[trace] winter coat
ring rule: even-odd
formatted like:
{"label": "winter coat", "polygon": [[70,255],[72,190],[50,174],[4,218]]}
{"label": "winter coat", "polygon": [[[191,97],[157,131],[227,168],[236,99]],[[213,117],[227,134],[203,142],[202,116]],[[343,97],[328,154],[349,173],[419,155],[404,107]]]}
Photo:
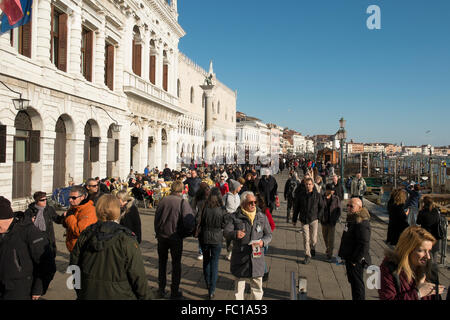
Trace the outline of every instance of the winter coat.
{"label": "winter coat", "polygon": [[391,199],[387,206],[389,218],[388,228],[387,241],[392,245],[396,245],[401,234],[409,225],[408,221],[408,217],[405,213],[405,209],[404,204],[398,204],[400,205],[395,204]]}
{"label": "winter coat", "polygon": [[335,195],[341,200],[345,199],[344,198],[342,184],[341,180],[339,179],[337,183],[337,184],[334,185],[332,182],[333,185],[335,190]]}
{"label": "winter coat", "polygon": [[195,195],[199,188],[202,181],[201,178],[197,177],[194,178],[190,177],[184,181],[184,185],[188,185],[188,195],[191,197],[195,197]]}
{"label": "winter coat", "polygon": [[[252,225],[247,215],[246,217],[242,212],[240,207],[236,212],[231,215],[224,229],[224,235],[227,240],[233,240],[233,245],[230,269],[231,273],[238,278],[248,278],[263,277],[265,265],[264,259],[264,255],[258,258],[252,258],[252,246],[248,244],[253,240],[262,240],[264,247],[268,245],[272,239],[272,234],[268,220],[265,214],[258,209]],[[241,239],[237,239],[237,230],[245,230],[245,236]]]}
{"label": "winter coat", "polygon": [[135,201],[131,201],[126,205],[127,206],[121,210],[125,210],[124,211],[121,215],[120,220],[120,225],[121,225],[126,227],[135,234],[138,243],[140,244],[142,239],[141,222],[139,211],[135,204]]}
{"label": "winter coat", "polygon": [[221,193],[222,197],[229,192],[230,192],[229,186],[228,183],[224,183],[223,185],[220,185],[220,183],[216,183],[216,187],[219,188]]}
{"label": "winter coat", "polygon": [[421,226],[423,228],[429,232],[437,239],[439,239],[438,230],[440,219],[440,213],[438,209],[434,208],[431,212],[428,210],[422,209],[424,210],[419,211],[417,218],[416,224]]}
{"label": "winter coat", "polygon": [[201,220],[201,230],[199,238],[200,243],[202,244],[217,245],[222,243],[223,237],[223,229],[225,226],[225,220],[227,213],[223,207],[210,208],[206,207],[203,212],[199,212],[197,218]]}
{"label": "winter coat", "polygon": [[0,235],[0,299],[26,300],[31,299],[31,295],[44,295],[56,271],[54,255],[49,242],[45,233],[41,231],[28,219],[23,216],[19,217],[15,216],[7,232]]}
{"label": "winter coat", "polygon": [[320,220],[320,221],[322,225],[328,225],[335,226],[339,219],[341,214],[341,205],[340,200],[337,196],[333,195],[332,194],[330,199],[327,199],[325,195],[323,199],[324,203],[324,207],[323,214]]}
{"label": "winter coat", "polygon": [[66,246],[69,252],[71,252],[76,242],[82,231],[90,225],[96,223],[97,221],[96,211],[92,201],[90,200],[85,200],[75,207],[71,207],[67,212],[63,225],[66,229]]}
{"label": "winter coat", "polygon": [[419,203],[421,196],[420,192],[413,189],[406,188],[405,190],[408,192],[409,196],[406,202],[405,206],[406,208],[411,207],[417,208],[419,207]]}
{"label": "winter coat", "polygon": [[[45,222],[46,228],[45,232],[50,243],[50,246],[56,256],[56,244],[53,223],[62,224],[64,217],[58,215],[53,207],[47,205],[44,209],[43,214]],[[27,210],[25,212],[25,218],[31,219],[37,215],[38,210],[35,206],[35,201],[29,205]]]}
{"label": "winter coat", "polygon": [[[284,199],[287,200],[293,200],[295,196],[295,192],[297,189],[300,183],[295,177],[291,177],[291,178],[287,180],[285,185],[284,192]],[[295,182],[295,187],[293,187],[293,185]]]}
{"label": "winter coat", "polygon": [[148,291],[147,277],[144,268],[143,261],[140,250],[135,238],[132,234],[130,230],[112,221],[98,222],[85,229],[80,236],[71,254],[70,261],[70,265],[79,265],[81,273],[81,288],[76,291],[79,300],[128,300],[143,299],[147,298]]}
{"label": "winter coat", "polygon": [[323,197],[316,191],[318,190],[312,189],[314,190],[310,193],[305,192],[296,197],[294,202],[294,206],[293,223],[297,222],[298,217],[302,224],[309,224],[315,220],[320,219],[323,214],[324,203],[323,202]]}
{"label": "winter coat", "polygon": [[351,195],[354,196],[363,196],[367,188],[364,178],[358,179],[356,177],[352,179],[351,186]]}
{"label": "winter coat", "polygon": [[370,215],[366,208],[362,208],[359,212],[353,214],[348,212],[346,226],[342,235],[338,256],[347,261],[353,263],[363,263],[367,265],[371,265],[371,259],[369,253],[371,231],[370,222]]}
{"label": "winter coat", "polygon": [[276,181],[274,177],[270,176],[266,179],[264,175],[259,181],[258,185],[258,189],[262,196],[263,196],[266,206],[270,208],[272,210],[275,206],[275,198],[277,194],[277,190],[278,186]]}
{"label": "winter coat", "polygon": [[[418,300],[418,296],[416,288],[416,283],[414,279],[409,282],[406,275],[403,271],[399,274],[397,273],[398,259],[392,251],[387,253],[380,267],[380,283],[381,287],[378,291],[380,300]],[[438,277],[438,272],[435,264],[433,265],[430,273],[427,277],[427,281],[434,283]],[[421,300],[434,300],[437,296],[432,295],[421,298]]]}
{"label": "winter coat", "polygon": [[181,213],[182,215],[184,228],[193,232],[195,225],[195,215],[188,201],[184,200],[183,203],[183,207],[181,208],[182,197],[178,195],[168,195],[161,200],[158,205],[155,213],[154,228],[156,234],[156,238],[163,238],[167,239],[171,238],[176,239],[181,239],[178,233],[179,229],[179,219]]}
{"label": "winter coat", "polygon": [[231,192],[228,192],[223,198],[225,206],[227,213],[234,213],[240,205],[240,198],[239,194],[235,194],[234,196]]}

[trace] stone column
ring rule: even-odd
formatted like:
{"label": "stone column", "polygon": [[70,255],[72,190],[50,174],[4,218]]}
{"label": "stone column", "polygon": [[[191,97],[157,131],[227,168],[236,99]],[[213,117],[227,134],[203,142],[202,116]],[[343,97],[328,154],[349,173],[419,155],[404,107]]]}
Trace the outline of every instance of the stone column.
{"label": "stone column", "polygon": [[51,47],[50,43],[51,39],[51,0],[39,0],[37,7],[37,23],[36,52],[36,56],[37,60],[46,64],[50,64],[50,51]]}
{"label": "stone column", "polygon": [[[115,46],[115,50],[116,52],[114,62],[114,91],[117,91],[122,92],[123,88],[124,68],[124,41],[121,41],[121,44]],[[122,34],[122,38],[123,40],[123,36]]]}
{"label": "stone column", "polygon": [[69,38],[68,43],[68,59],[69,63],[67,71],[72,74],[81,78],[81,49],[82,31],[81,12],[81,8],[77,5],[69,18],[68,29]]}
{"label": "stone column", "polygon": [[142,126],[143,124],[142,131],[141,142],[139,148],[140,146],[140,163],[139,172],[143,171],[147,164],[149,164],[148,145],[149,130],[148,123],[147,121],[143,121]]}
{"label": "stone column", "polygon": [[206,104],[205,109],[206,107],[205,126],[205,141],[204,145],[205,149],[205,160],[208,164],[212,162],[213,144],[214,146],[213,138],[214,134],[213,129],[214,131],[214,125],[212,105],[214,96],[213,90],[215,85],[203,85],[199,87],[201,87],[204,91],[206,98]]}
{"label": "stone column", "polygon": [[94,62],[95,60],[94,67],[94,83],[101,86],[106,86],[104,77],[105,77],[105,30],[105,15],[102,11],[97,13],[102,22],[100,28],[95,32],[96,38],[95,47]]}
{"label": "stone column", "polygon": [[163,52],[163,44],[161,39],[156,42],[156,46],[157,52],[155,64],[156,69],[155,78],[156,85],[157,87],[162,89],[163,84],[162,79],[163,81],[163,59],[164,61]]}
{"label": "stone column", "polygon": [[158,166],[159,170],[161,168],[162,156],[162,128],[161,124],[157,124],[155,128],[155,161],[154,165],[157,166]]}
{"label": "stone column", "polygon": [[143,68],[141,72],[142,78],[148,82],[150,81],[149,67],[150,65],[150,47],[149,42],[150,36],[149,31],[146,30],[143,34],[142,37],[142,51],[141,60],[142,68]]}
{"label": "stone column", "polygon": [[74,170],[73,175],[73,180],[75,184],[81,184],[83,181],[83,174],[84,152],[84,143],[85,139],[84,132],[81,133],[75,134],[74,133],[71,139],[68,138],[69,143],[74,146],[72,153],[70,150],[68,151],[71,156]]}

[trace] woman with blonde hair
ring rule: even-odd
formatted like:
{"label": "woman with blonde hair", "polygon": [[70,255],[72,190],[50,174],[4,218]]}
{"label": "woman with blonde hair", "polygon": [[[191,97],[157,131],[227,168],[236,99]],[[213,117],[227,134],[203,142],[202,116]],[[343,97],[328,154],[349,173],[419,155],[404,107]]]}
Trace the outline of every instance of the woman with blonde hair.
{"label": "woman with blonde hair", "polygon": [[[432,300],[437,298],[436,293],[436,287],[435,283],[438,282],[438,271],[436,265],[432,263],[430,254],[432,247],[436,240],[429,232],[422,228],[417,226],[410,226],[400,236],[395,249],[386,251],[385,258],[380,266],[381,276],[381,287],[378,291],[380,300]],[[438,291],[439,295],[443,293],[444,287],[439,284]]]}
{"label": "woman with blonde hair", "polygon": [[129,194],[126,190],[122,190],[115,194],[120,203],[121,213],[119,219],[120,225],[124,226],[131,230],[135,235],[139,244],[140,244],[142,240],[141,223],[140,214],[135,202],[135,199],[129,195]]}
{"label": "woman with blonde hair", "polygon": [[78,300],[114,300],[147,299],[149,291],[142,256],[137,242],[133,234],[128,228],[121,226],[118,222],[120,218],[120,202],[114,195],[104,195],[98,199],[96,207],[98,222],[86,228],[80,235],[70,256],[70,264],[79,266],[81,273],[81,288],[76,290]]}
{"label": "woman with blonde hair", "polygon": [[407,200],[407,194],[405,190],[401,189],[395,189],[392,193],[389,201],[387,205],[387,208],[389,216],[388,233],[386,242],[392,245],[396,245],[400,235],[409,225],[408,220],[409,209],[404,206]]}

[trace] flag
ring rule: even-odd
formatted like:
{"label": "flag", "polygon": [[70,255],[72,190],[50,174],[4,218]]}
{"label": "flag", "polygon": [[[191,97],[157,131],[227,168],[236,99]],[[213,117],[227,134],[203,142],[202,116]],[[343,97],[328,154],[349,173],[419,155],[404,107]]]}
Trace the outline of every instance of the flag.
{"label": "flag", "polygon": [[13,25],[23,18],[22,6],[21,5],[20,0],[4,0],[2,1],[0,0],[0,8],[4,14],[8,17],[9,25]]}
{"label": "flag", "polygon": [[[10,24],[8,16],[5,14],[2,15],[1,21],[0,34],[2,34],[12,29],[26,24],[30,21],[31,17],[32,4],[33,0],[20,0],[21,8],[22,8],[23,16],[18,22],[13,25]],[[11,2],[11,0],[6,0],[6,2]],[[4,4],[5,0],[3,0]]]}

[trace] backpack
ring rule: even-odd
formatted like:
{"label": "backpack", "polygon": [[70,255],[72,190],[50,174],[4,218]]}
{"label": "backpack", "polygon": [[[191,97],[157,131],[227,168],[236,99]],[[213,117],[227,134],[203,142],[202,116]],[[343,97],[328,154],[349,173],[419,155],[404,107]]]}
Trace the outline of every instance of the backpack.
{"label": "backpack", "polygon": [[447,234],[447,232],[448,222],[446,217],[440,213],[439,209],[438,211],[439,215],[439,220],[437,228],[437,239],[440,240],[446,238]]}
{"label": "backpack", "polygon": [[295,196],[295,192],[298,184],[297,181],[293,180],[290,180],[289,187],[289,192],[288,194],[293,200]]}

